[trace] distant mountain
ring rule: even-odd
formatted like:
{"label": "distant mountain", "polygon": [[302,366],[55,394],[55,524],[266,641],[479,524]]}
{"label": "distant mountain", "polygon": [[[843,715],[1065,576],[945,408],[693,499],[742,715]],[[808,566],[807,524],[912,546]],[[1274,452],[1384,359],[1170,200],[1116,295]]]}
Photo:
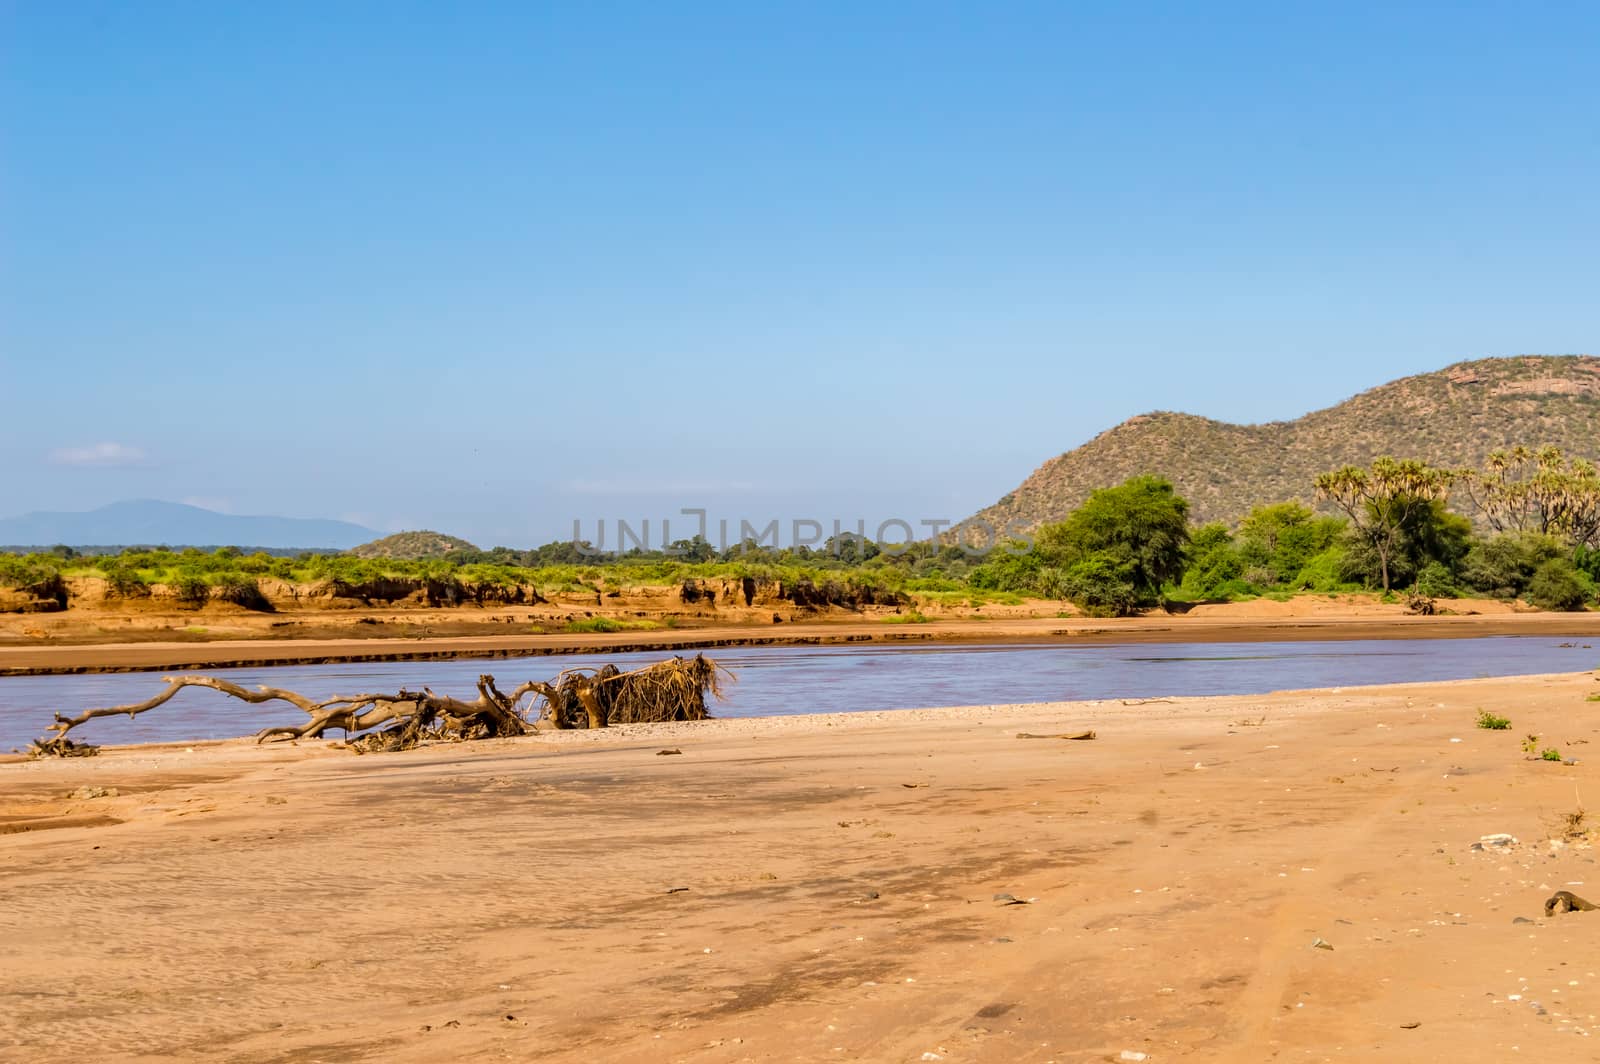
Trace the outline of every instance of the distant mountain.
{"label": "distant mountain", "polygon": [[0,520],[0,546],[45,547],[62,544],[74,547],[122,545],[223,546],[343,550],[373,538],[375,531],[346,521],[223,514],[188,505],[151,500],[117,502],[88,512],[37,512]]}
{"label": "distant mountain", "polygon": [[1144,473],[1163,475],[1190,501],[1195,521],[1234,521],[1259,504],[1296,499],[1311,500],[1315,475],[1348,464],[1364,464],[1381,455],[1420,459],[1451,468],[1478,466],[1489,451],[1516,446],[1558,445],[1573,457],[1600,458],[1600,358],[1585,356],[1525,356],[1462,362],[1436,372],[1396,380],[1295,420],[1255,425],[1236,425],[1183,413],[1155,412],[1130,418],[1083,445],[1046,462],[1014,490],[974,517],[1000,529],[1015,519],[1021,528],[1063,519],[1093,491]]}
{"label": "distant mountain", "polygon": [[468,541],[441,533],[426,530],[397,533],[353,548],[347,552],[360,558],[380,558],[410,560],[437,558],[455,551],[477,551],[477,547]]}

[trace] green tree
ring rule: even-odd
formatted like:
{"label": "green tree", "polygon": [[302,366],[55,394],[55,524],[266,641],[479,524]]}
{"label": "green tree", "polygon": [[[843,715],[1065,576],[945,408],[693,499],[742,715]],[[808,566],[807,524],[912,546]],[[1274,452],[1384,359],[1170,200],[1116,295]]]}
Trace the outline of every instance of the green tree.
{"label": "green tree", "polygon": [[1286,583],[1293,580],[1314,558],[1338,543],[1346,527],[1344,520],[1332,517],[1319,517],[1308,507],[1297,501],[1256,506],[1241,522],[1238,540],[1240,553],[1247,569],[1265,570],[1271,583]]}
{"label": "green tree", "polygon": [[1557,611],[1582,611],[1596,590],[1586,574],[1577,569],[1565,556],[1544,562],[1534,575],[1529,585],[1527,595],[1529,602],[1541,609]]}
{"label": "green tree", "polygon": [[1181,582],[1189,539],[1187,501],[1177,494],[1169,481],[1155,476],[1138,476],[1118,486],[1092,492],[1085,504],[1062,522],[1041,527],[1034,548],[1045,564],[1064,570],[1071,585],[1075,567],[1095,558],[1104,563],[1079,571],[1084,580],[1103,581],[1111,571],[1127,583],[1134,599],[1155,597],[1166,582]]}
{"label": "green tree", "polygon": [[[1139,597],[1129,565],[1125,562],[1119,562],[1111,552],[1094,552],[1071,565],[1061,577],[1061,589],[1065,597],[1089,614],[1099,616],[1122,616],[1131,614],[1138,605]],[[1056,572],[1047,568],[1046,573]]]}
{"label": "green tree", "polygon": [[[1453,575],[1470,547],[1472,536],[1471,524],[1467,519],[1451,512],[1438,500],[1430,500],[1427,505],[1417,506],[1408,513],[1399,530],[1389,562],[1390,586],[1396,588],[1408,586],[1426,569],[1436,566]],[[1372,542],[1357,534],[1347,542],[1343,567],[1345,574],[1370,586],[1381,579],[1381,559]]]}
{"label": "green tree", "polygon": [[1477,540],[1470,548],[1460,567],[1462,581],[1477,591],[1505,598],[1515,598],[1525,593],[1538,569],[1547,562],[1565,555],[1566,548],[1555,538],[1535,532],[1508,532]]}
{"label": "green tree", "polygon": [[859,564],[879,555],[880,549],[877,544],[863,536],[848,532],[843,532],[836,536],[830,536],[820,548],[820,552],[847,564]]}
{"label": "green tree", "polygon": [[1216,521],[1194,530],[1188,547],[1182,589],[1186,595],[1204,599],[1222,597],[1227,593],[1229,584],[1242,578],[1245,564],[1226,525]]}
{"label": "green tree", "polygon": [[684,561],[691,563],[701,563],[714,560],[716,556],[715,547],[698,534],[689,539],[681,539],[670,544],[673,550],[680,552],[678,556]]}
{"label": "green tree", "polygon": [[971,570],[967,579],[974,589],[1015,592],[1036,591],[1049,597],[1066,597],[1059,593],[1059,571],[1048,588],[1042,586],[1040,575],[1045,566],[1039,550],[1023,550],[1021,541],[1009,541],[1003,547],[990,551],[984,562]]}
{"label": "green tree", "polygon": [[1466,492],[1483,521],[1496,532],[1530,532],[1556,537],[1572,547],[1600,547],[1600,471],[1589,461],[1579,458],[1567,459],[1559,448],[1550,445],[1533,451],[1520,446],[1509,451],[1501,450],[1489,454],[1483,470],[1462,473]]}
{"label": "green tree", "polygon": [[1415,525],[1424,510],[1431,510],[1433,502],[1447,498],[1450,486],[1457,475],[1414,459],[1398,459],[1385,456],[1376,459],[1368,469],[1352,466],[1322,474],[1316,480],[1317,497],[1331,501],[1349,518],[1353,532],[1376,556],[1383,591],[1391,588],[1391,566],[1404,542],[1408,524]]}

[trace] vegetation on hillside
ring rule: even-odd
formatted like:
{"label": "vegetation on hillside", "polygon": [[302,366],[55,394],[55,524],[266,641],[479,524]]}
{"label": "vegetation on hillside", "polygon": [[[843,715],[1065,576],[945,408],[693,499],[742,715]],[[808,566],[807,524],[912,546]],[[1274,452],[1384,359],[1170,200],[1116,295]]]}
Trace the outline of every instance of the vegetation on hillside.
{"label": "vegetation on hillside", "polygon": [[[1523,599],[1544,610],[1578,610],[1595,601],[1600,575],[1600,476],[1591,464],[1550,447],[1494,453],[1478,470],[1448,470],[1417,460],[1380,456],[1367,466],[1347,466],[1317,475],[1314,486],[1343,516],[1320,515],[1301,502],[1275,502],[1253,507],[1239,522],[1192,525],[1190,504],[1167,479],[1144,474],[1094,493],[1064,520],[1044,525],[1031,543],[1016,540],[983,555],[940,541],[889,548],[849,535],[816,548],[775,549],[747,542],[721,552],[700,538],[678,541],[667,550],[592,557],[582,544],[558,543],[528,551],[459,549],[441,558],[413,559],[310,553],[288,558],[227,548],[211,552],[130,549],[116,555],[80,555],[64,547],[46,554],[0,555],[0,585],[44,603],[66,604],[70,577],[100,577],[109,597],[138,598],[160,592],[190,607],[218,601],[268,611],[287,584],[291,593],[387,602],[419,596],[434,605],[529,603],[569,593],[601,598],[629,587],[677,585],[686,605],[704,600],[709,580],[775,584],[778,597],[802,608],[1016,602],[1024,596],[1070,601],[1092,615],[1126,615],[1146,606],[1319,592],[1405,592],[1413,607],[1431,613],[1435,600],[1469,594]],[[1451,506],[1462,503],[1481,517],[1478,526]]]}
{"label": "vegetation on hillside", "polygon": [[1181,413],[1161,412],[1136,416],[1040,466],[1024,482],[974,517],[993,528],[1030,528],[1063,520],[1094,491],[1145,473],[1165,477],[1189,503],[1194,520],[1235,524],[1259,505],[1286,500],[1312,501],[1313,483],[1318,474],[1348,466],[1366,466],[1382,455],[1405,456],[1445,469],[1480,468],[1492,452],[1531,437],[1577,457],[1600,459],[1600,358],[1580,356],[1531,356],[1463,362],[1440,371],[1394,381],[1295,420],[1255,425],[1235,425]]}
{"label": "vegetation on hillside", "polygon": [[[1336,502],[1344,517],[1325,516],[1296,501],[1255,506],[1235,526],[1218,521],[1180,530],[1183,501],[1166,481],[1146,476],[1092,493],[1085,505],[1063,522],[1042,526],[1033,552],[998,557],[972,572],[974,586],[1068,599],[1092,613],[1125,613],[1160,602],[1224,601],[1261,595],[1403,589],[1419,607],[1432,610],[1432,600],[1468,594],[1524,599],[1543,610],[1577,610],[1595,601],[1600,579],[1600,478],[1587,462],[1568,460],[1557,448],[1545,448],[1533,460],[1553,476],[1528,478],[1534,499],[1515,504],[1526,519],[1486,522],[1482,530],[1448,506],[1454,491],[1470,503],[1503,482],[1506,460],[1496,454],[1480,471],[1445,470],[1417,461],[1380,456],[1368,467],[1345,467],[1317,477],[1317,491]],[[1158,558],[1158,568],[1140,568],[1132,558]],[[1167,509],[1151,504],[1161,498],[1172,500]]]}
{"label": "vegetation on hillside", "polygon": [[452,553],[465,551],[470,552],[479,549],[464,539],[429,530],[399,532],[353,548],[348,553],[359,558],[384,558],[406,560],[417,560],[444,557]]}

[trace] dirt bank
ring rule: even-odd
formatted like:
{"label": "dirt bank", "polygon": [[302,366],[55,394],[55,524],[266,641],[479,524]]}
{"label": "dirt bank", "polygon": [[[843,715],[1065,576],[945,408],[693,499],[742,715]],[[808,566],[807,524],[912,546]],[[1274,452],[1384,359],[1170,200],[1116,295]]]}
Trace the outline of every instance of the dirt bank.
{"label": "dirt bank", "polygon": [[972,642],[1011,643],[1073,641],[1132,642],[1191,642],[1404,638],[1450,638],[1498,635],[1600,635],[1600,613],[1566,614],[1511,612],[1465,616],[1411,617],[1398,608],[1379,611],[1252,612],[1247,604],[1200,613],[1106,620],[1052,617],[949,620],[910,624],[868,620],[827,620],[779,625],[725,625],[623,632],[450,636],[427,635],[410,638],[235,639],[217,641],[66,644],[50,640],[0,647],[0,675],[173,670],[278,664],[519,657],[558,654],[774,645],[820,645],[861,642],[922,644]]}

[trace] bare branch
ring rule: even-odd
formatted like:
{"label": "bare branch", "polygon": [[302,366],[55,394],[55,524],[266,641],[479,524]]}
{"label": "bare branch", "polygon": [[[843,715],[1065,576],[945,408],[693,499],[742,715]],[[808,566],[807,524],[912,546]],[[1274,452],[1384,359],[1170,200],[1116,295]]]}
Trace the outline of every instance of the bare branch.
{"label": "bare branch", "polygon": [[211,676],[164,677],[165,689],[142,702],[85,711],[71,718],[57,713],[47,736],[34,742],[34,755],[74,756],[94,749],[67,739],[67,732],[93,719],[124,715],[132,717],[163,705],[185,687],[204,687],[254,705],[281,700],[305,711],[308,719],[300,725],[267,726],[255,735],[257,742],[320,737],[331,728],[345,731],[353,749],[403,749],[426,740],[459,740],[530,734],[536,728],[538,698],[545,702],[552,728],[566,728],[574,725],[571,714],[581,705],[589,727],[604,727],[613,721],[696,720],[708,717],[704,695],[720,696],[720,684],[727,671],[701,655],[689,660],[677,657],[623,673],[612,666],[564,670],[553,684],[527,680],[508,694],[499,689],[492,674],[477,677],[477,698],[466,701],[424,690],[338,696],[318,702],[290,690],[264,686],[253,690]]}

